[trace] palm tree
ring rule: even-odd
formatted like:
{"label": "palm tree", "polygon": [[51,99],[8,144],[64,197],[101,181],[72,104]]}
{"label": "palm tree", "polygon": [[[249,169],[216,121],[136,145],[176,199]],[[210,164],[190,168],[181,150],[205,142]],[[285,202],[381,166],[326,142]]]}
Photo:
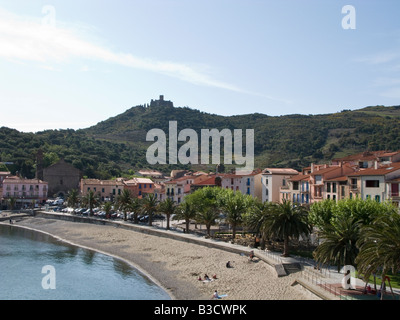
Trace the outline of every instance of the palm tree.
{"label": "palm tree", "polygon": [[106,218],[108,219],[110,217],[110,213],[112,209],[113,205],[112,202],[105,202],[103,205],[103,210],[104,210],[106,214]]}
{"label": "palm tree", "polygon": [[175,219],[181,219],[185,220],[186,226],[186,233],[189,233],[189,228],[190,220],[194,219],[196,216],[196,211],[194,205],[189,201],[185,200],[185,201],[181,203],[177,209],[177,213],[176,214]]}
{"label": "palm tree", "polygon": [[69,191],[67,197],[67,203],[69,207],[75,208],[76,206],[79,202],[79,191],[77,189],[73,189]]}
{"label": "palm tree", "polygon": [[140,199],[136,198],[133,198],[130,205],[130,209],[133,213],[134,221],[137,225],[138,221],[138,217],[139,211],[142,205]]}
{"label": "palm tree", "polygon": [[88,208],[89,208],[90,212],[89,216],[93,216],[93,209],[96,205],[98,203],[98,199],[95,193],[91,190],[89,190],[89,191],[82,199],[83,204]]}
{"label": "palm tree", "polygon": [[364,275],[365,279],[369,279],[370,275],[376,273],[381,270],[383,280],[389,271],[396,275],[400,270],[400,215],[397,213],[394,214],[383,216],[376,219],[372,224],[361,227],[360,240],[356,243],[360,246],[360,251],[356,259],[358,271]]}
{"label": "palm tree", "polygon": [[302,235],[308,236],[311,232],[311,227],[308,221],[308,213],[304,206],[294,205],[289,201],[285,201],[282,203],[278,203],[273,211],[266,218],[264,229],[267,235],[272,237],[283,238],[284,242],[284,249],[283,256],[285,257],[289,256],[289,238],[298,238]]}
{"label": "palm tree", "polygon": [[130,190],[126,189],[125,188],[119,196],[118,195],[117,201],[119,209],[123,211],[124,215],[124,221],[127,221],[127,213],[130,209],[130,208],[132,201],[132,196]]}
{"label": "palm tree", "polygon": [[355,261],[359,251],[357,244],[360,233],[360,223],[357,218],[343,215],[336,218],[332,223],[328,223],[322,226],[318,233],[319,236],[322,242],[314,252],[314,256],[317,261],[324,264],[336,264],[338,268],[338,272],[340,271],[340,267],[346,265],[355,265]]}
{"label": "palm tree", "polygon": [[170,198],[167,198],[159,204],[159,212],[161,212],[165,214],[167,218],[167,225],[166,229],[169,230],[170,228],[170,217],[177,211],[177,207],[174,201]]}
{"label": "palm tree", "polygon": [[148,194],[143,200],[142,208],[143,212],[147,214],[149,218],[149,226],[152,226],[153,215],[157,210],[157,198],[155,194]]}
{"label": "palm tree", "polygon": [[8,200],[8,204],[11,211],[15,209],[14,208],[16,204],[17,200],[16,202],[16,198],[12,197],[11,196]]}
{"label": "palm tree", "polygon": [[215,224],[215,220],[218,218],[219,214],[213,207],[209,207],[209,208],[202,209],[204,210],[198,212],[196,216],[196,220],[200,223],[206,225],[206,228],[208,237],[212,236],[211,235],[211,226]]}
{"label": "palm tree", "polygon": [[236,236],[236,231],[237,227],[243,223],[243,216],[247,208],[245,195],[240,192],[233,193],[229,193],[226,198],[223,202],[222,207],[227,214],[226,220],[232,227],[232,239],[234,240]]}
{"label": "palm tree", "polygon": [[246,224],[247,229],[256,233],[259,235],[261,240],[260,245],[263,250],[265,247],[265,242],[269,236],[266,231],[267,222],[270,215],[273,210],[275,210],[276,204],[272,202],[262,202],[258,200],[254,202],[252,206],[249,207],[247,213],[244,218],[245,226]]}

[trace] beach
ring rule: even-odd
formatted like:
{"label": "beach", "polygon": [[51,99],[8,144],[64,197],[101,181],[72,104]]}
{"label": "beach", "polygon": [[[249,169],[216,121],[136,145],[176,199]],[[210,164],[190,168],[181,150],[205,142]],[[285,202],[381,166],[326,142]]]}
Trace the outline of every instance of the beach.
{"label": "beach", "polygon": [[[47,233],[69,243],[108,254],[128,262],[168,292],[173,299],[184,300],[210,300],[215,289],[220,294],[228,294],[223,300],[308,300],[319,299],[298,285],[292,286],[295,279],[294,275],[289,275],[285,277],[277,277],[274,268],[260,259],[250,263],[247,256],[223,250],[186,242],[124,229],[117,226],[85,223],[35,217],[28,217],[20,220],[13,225],[28,228]],[[198,281],[199,275],[203,280],[206,273],[211,278],[214,274],[217,278],[209,282]],[[226,261],[231,261],[232,268],[226,268]]]}

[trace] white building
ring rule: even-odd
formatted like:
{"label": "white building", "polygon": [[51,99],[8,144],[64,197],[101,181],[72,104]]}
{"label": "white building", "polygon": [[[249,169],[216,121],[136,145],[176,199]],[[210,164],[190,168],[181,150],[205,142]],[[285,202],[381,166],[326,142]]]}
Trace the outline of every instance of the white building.
{"label": "white building", "polygon": [[[289,168],[266,168],[261,173],[256,175],[255,180],[255,196],[263,202],[279,202],[281,197],[289,200],[289,192],[288,183],[289,179],[295,175],[299,175],[299,171]],[[286,189],[288,194],[286,198],[285,195],[281,195],[281,191],[284,194]]]}

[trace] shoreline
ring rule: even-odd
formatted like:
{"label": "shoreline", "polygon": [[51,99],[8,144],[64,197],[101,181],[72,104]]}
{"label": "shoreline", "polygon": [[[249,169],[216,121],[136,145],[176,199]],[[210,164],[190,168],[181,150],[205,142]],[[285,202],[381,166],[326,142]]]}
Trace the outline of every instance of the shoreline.
{"label": "shoreline", "polygon": [[148,279],[156,285],[162,289],[170,296],[171,300],[176,300],[176,298],[171,291],[164,287],[158,280],[154,278],[143,269],[131,261],[125,259],[121,257],[115,255],[109,252],[105,252],[95,248],[82,245],[73,242],[60,237],[54,234],[45,231],[30,227],[21,225],[15,224],[10,225],[10,224],[4,222],[0,222],[0,225],[4,225],[24,229],[43,234],[63,243],[69,245],[84,249],[85,250],[93,251],[101,254],[109,256],[117,260],[119,260],[127,264],[140,273],[144,277]]}
{"label": "shoreline", "polygon": [[[262,261],[249,263],[247,257],[231,252],[153,235],[146,234],[113,226],[93,224],[35,217],[30,218],[24,218],[12,226],[22,227],[47,234],[63,242],[114,257],[127,263],[164,290],[174,300],[209,300],[216,288],[220,294],[228,294],[227,300],[312,300],[317,298],[298,286],[290,286],[294,281],[293,277],[289,276],[282,278],[277,277],[272,267]],[[198,280],[199,275],[203,278],[206,273],[211,277],[215,273],[218,278],[209,284]],[[233,268],[228,269],[225,265],[228,260],[232,262]]]}

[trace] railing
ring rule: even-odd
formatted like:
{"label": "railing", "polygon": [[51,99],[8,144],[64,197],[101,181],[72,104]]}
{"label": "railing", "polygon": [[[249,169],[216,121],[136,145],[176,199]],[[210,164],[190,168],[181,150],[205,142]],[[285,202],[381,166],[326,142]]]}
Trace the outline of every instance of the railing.
{"label": "railing", "polygon": [[282,258],[278,255],[271,252],[272,251],[265,250],[264,252],[268,259],[272,260],[277,263],[282,264]]}

